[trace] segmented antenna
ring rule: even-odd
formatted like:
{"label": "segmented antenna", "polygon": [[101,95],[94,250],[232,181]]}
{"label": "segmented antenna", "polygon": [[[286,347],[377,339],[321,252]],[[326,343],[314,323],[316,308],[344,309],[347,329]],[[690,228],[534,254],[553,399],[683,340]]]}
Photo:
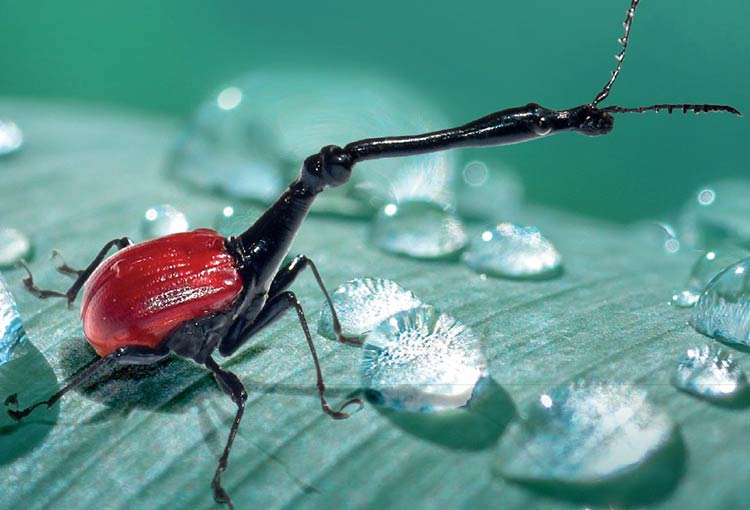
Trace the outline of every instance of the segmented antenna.
{"label": "segmented antenna", "polygon": [[641,113],[649,111],[654,111],[658,112],[661,110],[666,109],[670,115],[675,110],[680,110],[684,113],[691,111],[695,113],[714,112],[727,112],[735,115],[742,116],[741,112],[731,106],[708,104],[659,104],[655,105],[641,107],[627,108],[617,106],[610,106],[602,108],[600,110],[615,113]]}
{"label": "segmented antenna", "polygon": [[619,74],[626,54],[632,22],[635,12],[640,0],[631,0],[631,4],[626,14],[625,22],[623,22],[624,34],[618,41],[621,45],[621,51],[614,57],[618,62],[616,68],[612,71],[610,80],[597,95],[591,104],[595,107],[601,102],[607,98],[615,81]]}

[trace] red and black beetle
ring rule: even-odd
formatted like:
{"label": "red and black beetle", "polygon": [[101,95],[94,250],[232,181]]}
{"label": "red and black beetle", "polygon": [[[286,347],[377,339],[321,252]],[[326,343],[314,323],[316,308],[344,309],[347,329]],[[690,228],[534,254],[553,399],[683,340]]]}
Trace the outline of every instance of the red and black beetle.
{"label": "red and black beetle", "polygon": [[[233,506],[220,482],[248,398],[244,386],[236,375],[220,367],[212,356],[216,349],[222,357],[231,355],[257,333],[292,308],[296,310],[316,367],[318,392],[323,410],[337,420],[350,416],[342,410],[352,404],[362,404],[359,399],[350,399],[338,410],[331,409],[326,401],[324,382],[311,335],[301,306],[293,292],[287,290],[300,272],[309,265],[331,308],[335,332],[342,343],[360,344],[359,340],[343,337],[337,317],[317,269],[310,259],[301,254],[282,268],[283,261],[318,192],[346,183],[356,162],[372,159],[406,156],[461,147],[493,146],[528,141],[569,130],[592,136],[608,134],[613,127],[615,113],[657,111],[661,109],[700,112],[723,111],[739,115],[731,106],[700,104],[663,104],[637,108],[597,107],[607,97],[619,73],[626,52],[631,22],[639,0],[631,0],[617,65],[611,77],[592,102],[566,110],[551,110],[535,104],[499,111],[459,127],[420,135],[360,140],[341,147],[330,145],[304,161],[299,176],[266,212],[240,236],[225,238],[209,229],[171,235],[136,245],[125,237],[108,242],[85,270],[77,271],[64,264],[58,270],[77,275],[76,281],[66,293],[38,289],[30,274],[24,281],[27,288],[41,298],[65,297],[70,305],[84,287],[81,311],[86,338],[101,357],[49,399],[19,410],[16,393],[6,398],[9,416],[18,421],[40,405],[52,406],[63,394],[87,380],[98,369],[109,362],[139,364],[152,363],[173,353],[193,360],[211,371],[222,390],[232,398],[238,409],[212,482],[215,501]],[[120,251],[105,260],[113,246]]]}

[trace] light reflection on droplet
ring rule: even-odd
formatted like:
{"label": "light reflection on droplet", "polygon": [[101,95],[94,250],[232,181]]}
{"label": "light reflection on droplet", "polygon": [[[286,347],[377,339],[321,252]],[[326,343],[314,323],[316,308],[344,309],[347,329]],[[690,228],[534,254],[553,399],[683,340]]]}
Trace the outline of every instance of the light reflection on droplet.
{"label": "light reflection on droplet", "polygon": [[220,109],[225,110],[230,110],[236,108],[241,102],[243,98],[242,90],[237,87],[229,87],[222,90],[217,97],[217,104]]}
{"label": "light reflection on droplet", "polygon": [[169,204],[163,204],[149,208],[145,213],[141,226],[141,233],[144,239],[152,239],[175,233],[188,231],[189,225],[186,215]]}
{"label": "light reflection on droplet", "polygon": [[496,470],[503,477],[528,483],[592,484],[621,476],[636,469],[668,445],[676,430],[675,425],[666,413],[651,402],[644,391],[625,384],[611,384],[587,382],[560,386],[533,400],[501,438],[496,457]]}
{"label": "light reflection on droplet", "polygon": [[697,199],[699,204],[705,206],[712,204],[716,198],[715,193],[712,189],[704,189],[698,192]]}
{"label": "light reflection on droplet", "polygon": [[0,267],[10,267],[16,264],[22,259],[28,259],[32,251],[32,245],[30,239],[24,234],[17,229],[9,228],[0,228]]}
{"label": "light reflection on droplet", "polygon": [[729,245],[725,245],[705,253],[699,257],[691,269],[690,275],[684,289],[675,293],[672,297],[672,304],[681,307],[690,307],[695,305],[709,282],[719,273],[725,268],[750,255],[748,251],[738,247]]}
{"label": "light reflection on droplet", "polygon": [[8,155],[17,151],[22,147],[24,139],[23,133],[19,126],[15,122],[0,120],[0,156]]}
{"label": "light reflection on droplet", "polygon": [[381,210],[371,223],[369,235],[370,241],[379,248],[388,252],[420,259],[451,259],[456,258],[465,245],[467,238],[463,225],[453,212],[438,204],[427,202],[403,202],[396,205],[390,204]]}
{"label": "light reflection on droplet", "polygon": [[710,346],[689,349],[679,361],[671,381],[678,389],[697,396],[711,400],[722,401],[729,401],[749,392],[748,383],[746,375],[738,366],[731,355],[725,353],[722,349]]}
{"label": "light reflection on droplet", "polygon": [[362,354],[362,385],[368,392],[377,394],[376,402],[381,406],[413,412],[431,412],[461,408],[468,405],[479,382],[487,376],[485,358],[478,339],[469,328],[456,319],[429,306],[423,306],[404,311],[383,322],[365,336]]}
{"label": "light reflection on droplet", "polygon": [[558,275],[562,269],[562,260],[560,255],[552,244],[534,227],[525,227],[508,223],[501,223],[490,229],[486,230],[471,242],[463,255],[463,261],[476,272],[498,277],[527,279],[546,278]]}
{"label": "light reflection on droplet", "polygon": [[690,323],[698,332],[717,339],[729,344],[750,347],[750,278],[748,272],[750,265],[750,258],[745,258],[728,267],[717,275],[706,287],[695,307]]}
{"label": "light reflection on droplet", "polygon": [[14,298],[7,287],[2,275],[0,275],[0,365],[1,365],[12,359],[14,349],[16,349],[27,340],[26,335]]}
{"label": "light reflection on droplet", "polygon": [[[392,281],[378,278],[360,278],[346,282],[335,289],[330,295],[345,337],[356,338],[365,333],[372,330],[376,325],[396,313],[405,310],[421,305],[421,301],[409,290]],[[329,305],[325,301],[321,307],[318,329],[318,334],[333,340],[337,339],[333,326],[333,321]]]}
{"label": "light reflection on droplet", "polygon": [[459,216],[469,219],[493,222],[502,221],[511,221],[518,217],[523,199],[524,190],[521,180],[511,168],[501,164],[495,163],[489,165],[479,159],[467,163],[463,168],[462,177],[457,184],[457,203],[456,208]]}

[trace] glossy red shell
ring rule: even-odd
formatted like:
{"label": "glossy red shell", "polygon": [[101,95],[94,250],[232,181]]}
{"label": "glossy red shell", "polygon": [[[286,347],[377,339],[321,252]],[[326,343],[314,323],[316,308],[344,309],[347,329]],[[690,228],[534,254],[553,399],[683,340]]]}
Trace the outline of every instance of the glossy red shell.
{"label": "glossy red shell", "polygon": [[98,354],[103,357],[121,346],[132,345],[155,347],[169,334],[185,321],[228,309],[242,291],[243,283],[236,267],[235,259],[227,251],[222,236],[213,230],[200,229],[190,232],[174,234],[125,248],[103,262],[86,283],[82,300],[81,311],[85,335]]}

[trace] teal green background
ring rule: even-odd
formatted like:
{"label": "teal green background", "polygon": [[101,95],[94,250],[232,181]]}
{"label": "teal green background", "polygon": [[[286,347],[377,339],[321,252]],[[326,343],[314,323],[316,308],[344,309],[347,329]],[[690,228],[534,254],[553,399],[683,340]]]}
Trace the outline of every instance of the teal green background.
{"label": "teal green background", "polygon": [[[111,2],[68,0],[64,2],[0,1],[0,95],[84,100],[186,118],[201,99],[219,84],[247,71],[275,66],[314,65],[334,74],[346,68],[365,68],[400,80],[440,105],[457,124],[499,109],[534,101],[555,109],[589,102],[609,76],[627,4],[626,0],[560,2],[533,0],[523,2],[471,1],[443,3],[384,1],[366,3],[334,1],[300,3],[180,0]],[[508,162],[520,170],[530,200],[619,221],[672,215],[696,187],[721,177],[749,175],[746,146],[750,133],[749,119],[718,115],[668,117],[665,113],[618,118],[614,134],[597,140],[566,134],[536,143],[470,153],[465,156]],[[629,54],[609,104],[632,106],[662,102],[710,102],[730,104],[748,112],[750,39],[746,38],[750,4],[740,1],[695,2],[643,0],[634,24]]]}

